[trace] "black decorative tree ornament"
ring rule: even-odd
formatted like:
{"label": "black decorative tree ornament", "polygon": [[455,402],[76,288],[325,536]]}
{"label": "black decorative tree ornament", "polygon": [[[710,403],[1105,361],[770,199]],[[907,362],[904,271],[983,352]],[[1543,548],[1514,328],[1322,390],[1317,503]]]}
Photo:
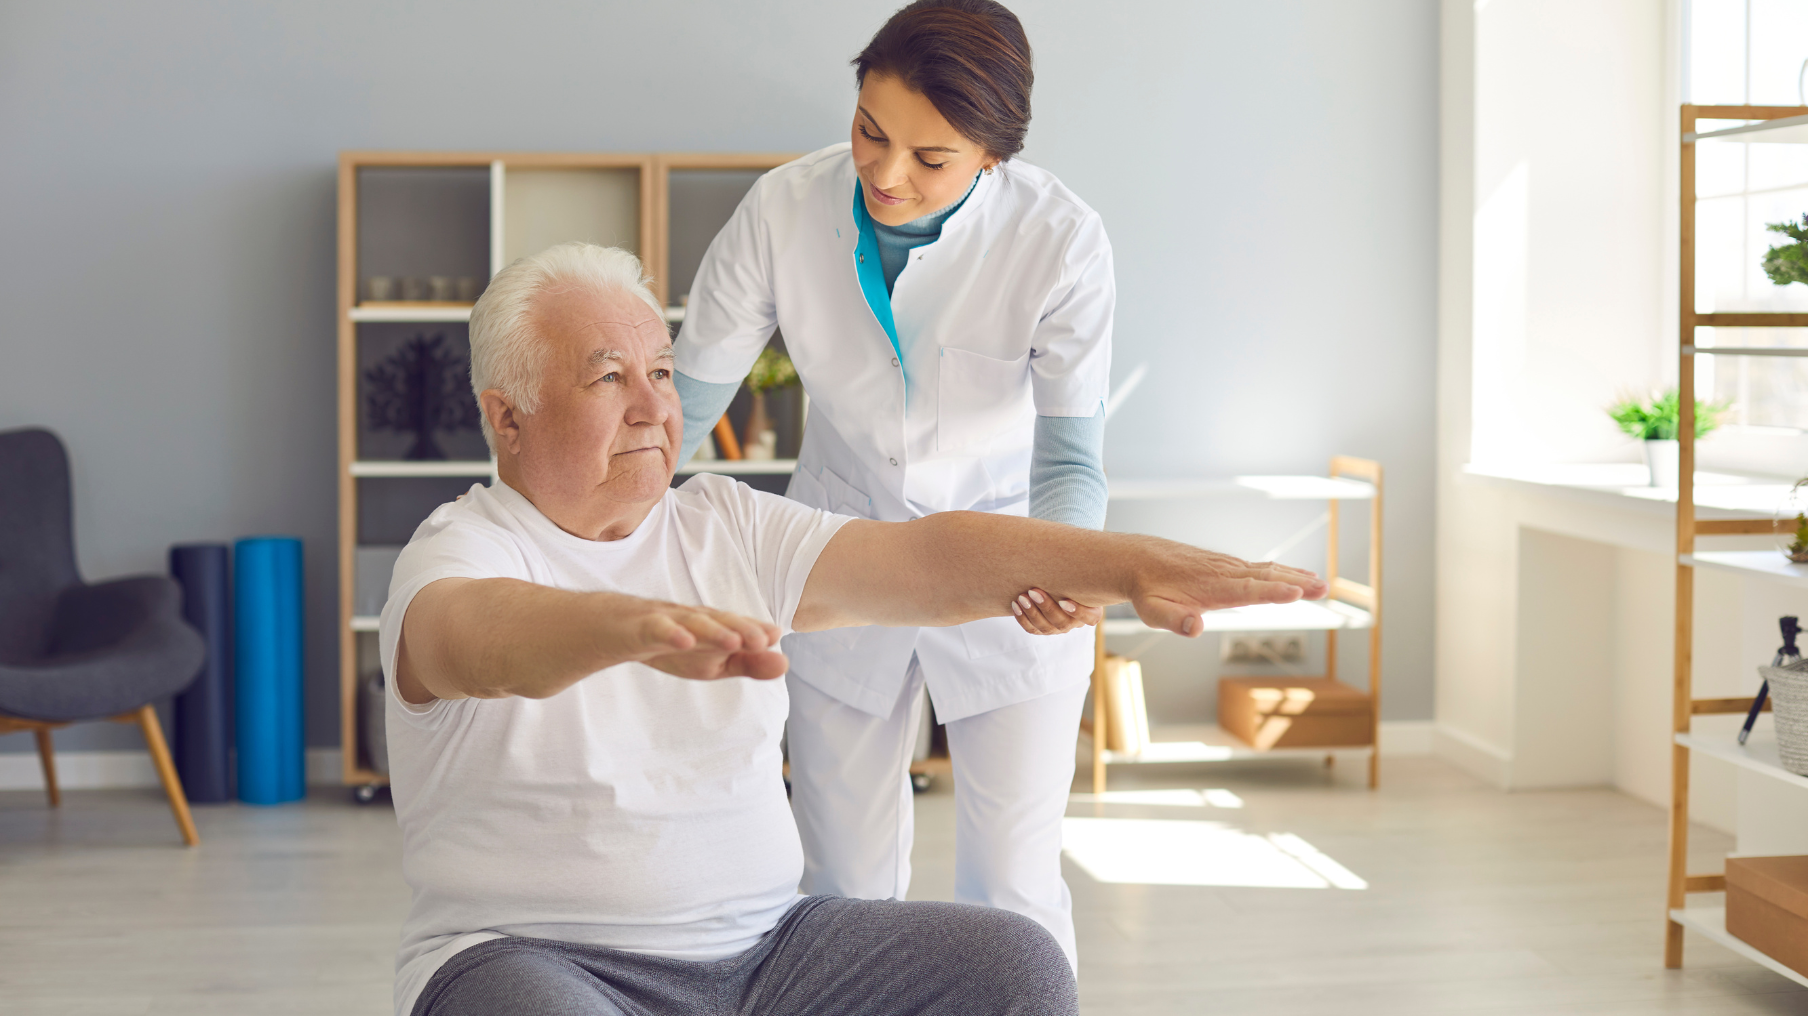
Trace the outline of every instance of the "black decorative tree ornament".
{"label": "black decorative tree ornament", "polygon": [[364,373],[370,391],[365,404],[371,429],[414,434],[414,441],[403,457],[407,460],[443,460],[447,456],[434,439],[435,431],[457,432],[477,429],[479,417],[470,388],[467,358],[448,347],[443,333],[429,338],[422,333],[407,341],[397,351]]}

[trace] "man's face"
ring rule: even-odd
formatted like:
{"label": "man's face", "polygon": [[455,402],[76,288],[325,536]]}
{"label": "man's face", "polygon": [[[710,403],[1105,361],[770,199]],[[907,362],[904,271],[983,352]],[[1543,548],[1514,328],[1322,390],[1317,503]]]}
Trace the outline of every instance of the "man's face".
{"label": "man's face", "polygon": [[586,538],[600,538],[587,530],[625,507],[655,503],[670,485],[682,434],[682,409],[673,381],[673,357],[667,326],[646,303],[625,292],[599,293],[587,286],[542,293],[529,319],[544,345],[545,366],[538,409],[532,414],[513,413],[514,432],[498,428],[500,442],[515,458],[526,491],[555,522]]}

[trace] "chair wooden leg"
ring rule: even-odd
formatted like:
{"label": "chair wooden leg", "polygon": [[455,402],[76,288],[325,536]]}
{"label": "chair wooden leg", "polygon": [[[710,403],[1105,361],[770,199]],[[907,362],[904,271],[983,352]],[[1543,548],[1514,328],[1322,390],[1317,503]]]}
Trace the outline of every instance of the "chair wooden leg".
{"label": "chair wooden leg", "polygon": [[137,719],[142,731],[149,751],[169,800],[171,808],[184,840],[188,846],[198,845],[199,840],[186,797],[164,739],[160,722],[154,708],[147,704],[137,711]]}
{"label": "chair wooden leg", "polygon": [[53,750],[52,734],[49,729],[39,728],[34,731],[35,739],[43,773],[49,806],[53,808],[60,806],[60,792],[57,781]]}

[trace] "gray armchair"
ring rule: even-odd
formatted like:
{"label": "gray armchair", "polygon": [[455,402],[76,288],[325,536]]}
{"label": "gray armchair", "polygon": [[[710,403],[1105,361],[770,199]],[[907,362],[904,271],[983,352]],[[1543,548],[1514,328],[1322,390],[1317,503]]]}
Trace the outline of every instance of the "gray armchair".
{"label": "gray armchair", "polygon": [[181,592],[174,582],[162,576],[139,576],[92,585],[82,582],[74,561],[69,470],[64,446],[52,432],[36,428],[0,432],[0,733],[31,730],[35,735],[51,807],[59,806],[51,731],[74,723],[102,719],[139,725],[186,844],[195,845],[199,840],[152,703],[179,692],[195,678],[206,653],[202,639],[181,617]]}

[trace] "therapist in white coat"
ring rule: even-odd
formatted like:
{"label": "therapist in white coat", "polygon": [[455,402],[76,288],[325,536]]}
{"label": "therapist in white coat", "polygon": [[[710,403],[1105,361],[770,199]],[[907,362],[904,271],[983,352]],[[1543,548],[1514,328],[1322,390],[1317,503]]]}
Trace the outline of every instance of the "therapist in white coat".
{"label": "therapist in white coat", "polygon": [[[849,143],[831,146],[771,171],[756,183],[702,260],[676,347],[677,379],[685,410],[684,462],[723,411],[777,326],[811,401],[790,498],[834,512],[892,522],[960,509],[1021,514],[1097,529],[1103,525],[1106,489],[1100,462],[1115,293],[1111,250],[1098,215],[1045,170],[1016,161],[1030,117],[1031,49],[1016,16],[992,0],[922,0],[897,12],[854,62],[859,89]],[[908,773],[925,683],[950,740],[957,808],[956,898],[1016,911],[1041,922],[1075,956],[1071,898],[1060,873],[1060,825],[1073,775],[1076,731],[1091,668],[1092,624],[1100,613],[1050,590],[1026,590],[1013,606],[1018,615],[943,629],[858,628],[789,637],[791,711],[788,732],[794,805],[806,855],[805,892],[882,899],[907,895],[913,815]]]}

